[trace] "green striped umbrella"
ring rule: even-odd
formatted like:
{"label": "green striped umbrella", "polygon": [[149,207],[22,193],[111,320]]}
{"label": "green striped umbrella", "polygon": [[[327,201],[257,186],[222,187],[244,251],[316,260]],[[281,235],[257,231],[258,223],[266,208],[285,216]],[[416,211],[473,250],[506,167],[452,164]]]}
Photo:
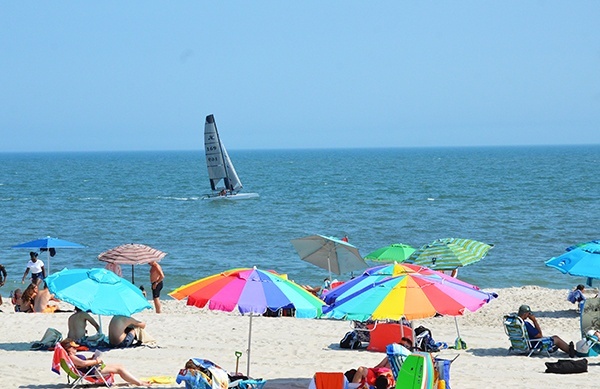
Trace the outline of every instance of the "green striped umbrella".
{"label": "green striped umbrella", "polygon": [[431,268],[437,270],[450,270],[471,264],[482,259],[493,246],[485,243],[469,239],[449,238],[444,238],[425,245],[413,252],[406,262],[413,263]]}
{"label": "green striped umbrella", "polygon": [[399,243],[380,248],[368,254],[364,259],[376,262],[384,263],[403,262],[416,250],[412,247],[405,244]]}

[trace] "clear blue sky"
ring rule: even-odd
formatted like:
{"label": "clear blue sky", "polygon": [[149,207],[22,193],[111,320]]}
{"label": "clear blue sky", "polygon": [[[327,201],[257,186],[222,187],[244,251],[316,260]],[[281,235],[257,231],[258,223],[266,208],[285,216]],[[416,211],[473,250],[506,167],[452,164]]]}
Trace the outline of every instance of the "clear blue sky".
{"label": "clear blue sky", "polygon": [[203,149],[202,136],[205,115],[213,113],[226,146],[230,149],[467,146],[491,145],[600,144],[600,1],[448,1],[444,2],[362,1],[308,1],[275,1],[115,1],[4,2],[0,3],[0,151],[177,150]]}

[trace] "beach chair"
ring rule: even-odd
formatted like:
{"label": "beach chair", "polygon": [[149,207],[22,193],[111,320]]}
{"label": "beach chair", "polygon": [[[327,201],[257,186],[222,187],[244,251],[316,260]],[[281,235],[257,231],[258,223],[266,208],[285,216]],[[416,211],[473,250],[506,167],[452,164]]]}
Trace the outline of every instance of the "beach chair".
{"label": "beach chair", "polygon": [[343,372],[317,372],[313,377],[309,385],[309,389],[347,389],[349,384],[347,379]]}
{"label": "beach chair", "polygon": [[403,363],[407,357],[411,354],[411,351],[401,345],[396,343],[391,343],[386,348],[386,352],[387,356],[394,379],[397,380],[400,371]]}
{"label": "beach chair", "polygon": [[[87,372],[80,371],[74,364],[72,360],[60,343],[55,345],[52,363],[52,371],[60,375],[61,368],[67,375],[67,382],[73,388],[81,384],[88,384],[103,385],[107,387],[111,386],[114,382],[114,377],[113,373],[104,375],[95,367],[90,368]],[[70,382],[71,378],[74,380],[72,384]]]}
{"label": "beach chair", "polygon": [[536,353],[543,353],[549,356],[553,343],[551,338],[547,337],[536,339],[529,339],[529,337],[523,321],[517,314],[504,315],[503,322],[505,332],[509,338],[511,345],[508,351],[509,353],[513,352],[523,354],[530,356]]}
{"label": "beach chair", "polygon": [[577,342],[576,351],[578,356],[587,357],[592,357],[600,355],[600,340],[594,335],[595,331],[600,331],[600,298],[596,297],[597,298],[589,298],[585,300],[581,310],[580,311],[580,326],[582,337],[582,341]]}
{"label": "beach chair", "polygon": [[244,389],[262,389],[267,380],[259,379],[238,379],[230,382],[228,373],[223,369],[209,360],[197,358],[190,358],[196,368],[192,369],[189,368],[180,370],[176,378],[177,385],[184,381],[186,389],[225,389],[229,388]]}

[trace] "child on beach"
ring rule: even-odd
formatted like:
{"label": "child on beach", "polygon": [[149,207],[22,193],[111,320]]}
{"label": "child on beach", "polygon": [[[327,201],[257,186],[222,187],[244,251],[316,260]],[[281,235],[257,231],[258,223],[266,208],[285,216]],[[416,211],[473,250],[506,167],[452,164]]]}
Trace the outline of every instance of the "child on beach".
{"label": "child on beach", "polygon": [[578,309],[580,310],[585,302],[586,298],[584,294],[583,293],[586,287],[582,284],[578,284],[576,288],[568,293],[567,300],[574,304],[578,304]]}

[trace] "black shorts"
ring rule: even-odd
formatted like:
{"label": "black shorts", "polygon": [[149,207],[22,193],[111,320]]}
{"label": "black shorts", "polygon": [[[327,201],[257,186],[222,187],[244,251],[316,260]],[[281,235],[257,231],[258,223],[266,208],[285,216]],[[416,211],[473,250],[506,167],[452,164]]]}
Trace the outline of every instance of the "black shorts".
{"label": "black shorts", "polygon": [[152,288],[152,297],[154,298],[158,298],[160,297],[160,293],[163,287],[163,283],[161,280],[160,282],[156,284],[156,286]]}

